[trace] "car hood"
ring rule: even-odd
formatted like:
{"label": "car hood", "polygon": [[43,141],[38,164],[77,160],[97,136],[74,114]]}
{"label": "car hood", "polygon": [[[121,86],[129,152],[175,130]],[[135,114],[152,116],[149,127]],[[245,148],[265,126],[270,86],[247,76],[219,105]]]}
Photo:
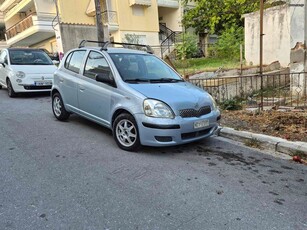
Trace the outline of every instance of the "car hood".
{"label": "car hood", "polygon": [[131,87],[141,93],[145,96],[149,98],[156,99],[164,102],[170,106],[174,110],[189,109],[198,109],[203,106],[212,105],[212,101],[208,93],[201,89],[189,83],[185,82],[179,82],[177,83],[161,83],[155,84],[157,83],[147,84],[130,84],[130,88]]}
{"label": "car hood", "polygon": [[19,71],[21,71],[27,74],[53,74],[57,68],[55,65],[11,65],[11,69],[16,72]]}

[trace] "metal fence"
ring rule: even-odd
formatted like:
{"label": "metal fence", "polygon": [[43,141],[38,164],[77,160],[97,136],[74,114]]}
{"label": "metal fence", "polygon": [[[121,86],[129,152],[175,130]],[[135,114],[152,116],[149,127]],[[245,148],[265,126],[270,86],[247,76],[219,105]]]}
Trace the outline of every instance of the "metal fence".
{"label": "metal fence", "polygon": [[277,74],[261,75],[216,78],[196,79],[189,79],[188,81],[197,86],[204,89],[212,95],[218,103],[222,103],[228,100],[236,100],[245,104],[249,107],[268,106],[287,106],[303,108],[307,108],[307,73],[289,73],[287,74]]}

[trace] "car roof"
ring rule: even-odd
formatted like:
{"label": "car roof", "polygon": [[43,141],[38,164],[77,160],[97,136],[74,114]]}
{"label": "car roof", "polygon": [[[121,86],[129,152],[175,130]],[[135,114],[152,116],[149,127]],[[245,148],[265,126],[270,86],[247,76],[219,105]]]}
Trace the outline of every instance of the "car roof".
{"label": "car roof", "polygon": [[90,49],[100,51],[104,51],[111,54],[114,53],[123,53],[140,54],[149,54],[146,52],[141,50],[137,50],[125,48],[117,47],[119,48],[112,47],[108,47],[107,50],[102,50],[101,47],[89,47],[91,46],[87,47],[88,46],[79,48],[80,49]]}
{"label": "car roof", "polygon": [[30,48],[7,48],[7,50],[11,51],[15,50],[16,51],[40,51],[44,52],[40,49]]}
{"label": "car roof", "polygon": [[88,46],[84,45],[87,43],[91,43],[100,44],[100,46],[91,47],[93,49],[104,51],[108,53],[136,53],[143,54],[148,53],[153,54],[153,52],[152,48],[148,45],[131,43],[116,42],[102,41],[86,40],[82,40],[80,43],[78,48],[86,48],[90,46]]}

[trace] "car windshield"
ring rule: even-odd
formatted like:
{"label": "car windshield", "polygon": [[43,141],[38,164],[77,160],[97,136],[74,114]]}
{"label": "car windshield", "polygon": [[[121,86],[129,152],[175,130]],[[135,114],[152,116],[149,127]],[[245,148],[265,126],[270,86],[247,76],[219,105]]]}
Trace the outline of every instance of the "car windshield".
{"label": "car windshield", "polygon": [[125,82],[132,83],[170,83],[183,81],[179,75],[172,69],[162,61],[158,58],[152,55],[144,54],[136,54],[118,53],[114,53],[110,55],[122,78]]}
{"label": "car windshield", "polygon": [[46,53],[40,50],[10,50],[9,53],[11,65],[53,65],[53,63],[52,61]]}

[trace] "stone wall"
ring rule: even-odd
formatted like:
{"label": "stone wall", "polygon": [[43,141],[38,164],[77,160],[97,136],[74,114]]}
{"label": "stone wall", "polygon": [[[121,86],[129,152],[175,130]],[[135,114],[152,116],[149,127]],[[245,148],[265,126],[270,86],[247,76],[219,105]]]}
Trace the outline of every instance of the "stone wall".
{"label": "stone wall", "polygon": [[[77,48],[82,40],[97,40],[97,31],[96,26],[86,25],[66,24],[61,24],[61,34],[63,47],[64,53],[70,50],[70,49]],[[94,44],[91,45],[94,46]]]}

